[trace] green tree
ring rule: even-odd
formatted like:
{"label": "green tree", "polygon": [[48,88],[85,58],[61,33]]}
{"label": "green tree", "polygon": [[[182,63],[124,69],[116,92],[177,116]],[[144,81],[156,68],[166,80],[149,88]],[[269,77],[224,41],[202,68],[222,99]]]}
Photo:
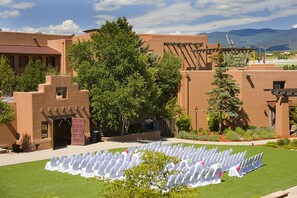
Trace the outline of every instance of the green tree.
{"label": "green tree", "polygon": [[40,60],[38,60],[34,63],[31,61],[26,65],[24,73],[17,77],[16,80],[17,83],[16,88],[17,91],[29,92],[30,91],[37,91],[38,89],[38,85],[45,82],[46,70],[46,66],[41,63]]}
{"label": "green tree", "polygon": [[161,106],[162,105],[166,105],[171,99],[177,95],[180,83],[181,77],[180,71],[182,64],[181,60],[177,57],[169,53],[165,53],[159,64],[157,66],[156,78],[156,82],[159,88],[160,92],[159,101]]}
{"label": "green tree", "polygon": [[76,70],[78,75],[77,80],[80,86],[90,90],[92,115],[102,129],[110,129],[120,131],[122,134],[128,132],[129,124],[138,120],[145,114],[149,114],[155,109],[154,105],[157,98],[157,87],[154,83],[152,73],[149,68],[150,62],[147,52],[147,48],[142,47],[142,42],[138,35],[132,31],[132,27],[125,18],[119,18],[113,22],[106,21],[101,27],[100,32],[92,34],[91,40],[84,42],[80,42],[73,44],[68,53],[69,58],[71,62],[72,67]]}
{"label": "green tree", "polygon": [[219,126],[218,131],[222,134],[222,124],[224,120],[233,122],[232,121],[240,116],[238,112],[241,106],[242,102],[238,97],[239,93],[240,93],[240,89],[231,75],[227,73],[229,67],[225,64],[223,52],[220,46],[218,46],[218,53],[214,59],[216,64],[214,78],[213,82],[212,80],[213,89],[206,93],[210,97],[207,99],[208,105],[208,112],[209,116],[218,117],[219,122]]}
{"label": "green tree", "polygon": [[1,99],[0,102],[0,126],[4,124],[13,120],[14,120],[14,111],[12,107],[7,104],[7,103],[2,101]]}
{"label": "green tree", "polygon": [[289,111],[290,125],[297,125],[297,107],[296,106],[292,108],[291,107]]}
{"label": "green tree", "polygon": [[[169,171],[165,169],[166,164],[171,162],[176,163],[178,162],[177,158],[167,156],[163,153],[156,152],[144,151],[142,158],[142,162],[137,166],[132,167],[124,172],[125,180],[106,181],[105,188],[103,188],[100,193],[100,196],[109,198],[120,197],[147,198],[172,197],[192,197],[194,194],[196,198],[198,193],[197,189],[190,189],[183,186],[176,186],[168,192],[166,189],[166,185],[168,177],[173,174],[177,174],[177,171]],[[156,187],[151,188],[152,184]]]}
{"label": "green tree", "polygon": [[14,91],[15,82],[15,78],[13,69],[11,68],[7,58],[3,56],[1,56],[0,59],[0,90],[2,90],[3,95],[12,95],[13,89]]}

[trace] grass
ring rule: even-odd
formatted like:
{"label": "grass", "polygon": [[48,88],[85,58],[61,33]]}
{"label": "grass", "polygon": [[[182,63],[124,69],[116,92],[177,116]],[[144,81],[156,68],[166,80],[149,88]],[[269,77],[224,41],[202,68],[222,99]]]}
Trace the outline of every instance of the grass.
{"label": "grass", "polygon": [[[263,163],[266,165],[246,175],[242,178],[231,178],[225,172],[222,178],[222,183],[217,185],[211,185],[203,187],[199,187],[199,197],[259,197],[263,195],[271,193],[275,191],[287,189],[297,185],[297,166],[296,162],[297,156],[297,151],[256,146],[218,146],[220,150],[232,148],[233,152],[248,151],[248,157],[264,151]],[[0,193],[1,197],[39,197],[46,196],[71,197],[101,197],[98,195],[99,189],[103,187],[103,182],[99,182],[92,179],[88,179],[78,176],[74,176],[64,173],[45,171],[44,167],[47,160],[0,167],[0,180],[1,178]],[[116,149],[112,151],[123,151],[126,149]],[[208,149],[217,146],[207,146]],[[197,195],[192,196],[197,198]],[[202,145],[196,145],[197,147]]]}

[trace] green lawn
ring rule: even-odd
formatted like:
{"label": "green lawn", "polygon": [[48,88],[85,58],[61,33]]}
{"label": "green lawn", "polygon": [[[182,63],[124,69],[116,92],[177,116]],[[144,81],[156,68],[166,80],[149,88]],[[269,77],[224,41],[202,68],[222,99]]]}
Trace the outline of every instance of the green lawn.
{"label": "green lawn", "polygon": [[[218,146],[220,150],[233,148],[233,152],[248,150],[248,157],[257,153],[264,152],[263,163],[266,165],[244,176],[243,178],[232,178],[228,177],[227,173],[224,173],[221,184],[199,187],[199,197],[256,197],[274,192],[275,191],[287,189],[297,185],[297,151],[286,150],[254,146]],[[103,183],[91,179],[87,179],[79,176],[74,176],[64,173],[46,171],[44,168],[45,164],[48,160],[41,161],[16,165],[0,167],[0,177],[1,181],[0,188],[0,197],[39,197],[53,195],[60,197],[100,197],[98,194],[99,189],[103,187]],[[112,150],[115,151],[122,151],[126,149]],[[217,147],[215,146],[209,146],[206,148]],[[197,198],[197,195],[192,196]]]}

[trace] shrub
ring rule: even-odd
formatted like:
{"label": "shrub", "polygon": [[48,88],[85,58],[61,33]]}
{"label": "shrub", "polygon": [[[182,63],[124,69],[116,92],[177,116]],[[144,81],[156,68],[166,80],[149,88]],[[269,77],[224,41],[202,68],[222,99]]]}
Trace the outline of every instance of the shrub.
{"label": "shrub", "polygon": [[236,141],[240,140],[240,138],[238,134],[235,134],[237,133],[231,130],[228,130],[225,135],[226,139],[233,140],[231,141]]}
{"label": "shrub", "polygon": [[297,139],[293,139],[291,143],[292,146],[297,147]]}
{"label": "shrub", "polygon": [[176,122],[176,125],[178,129],[178,131],[190,131],[191,121],[189,117],[187,116],[182,116],[178,118]]}
{"label": "shrub", "polygon": [[218,117],[213,116],[209,114],[207,115],[208,127],[210,131],[218,131],[219,125],[219,121]]}
{"label": "shrub", "polygon": [[284,139],[285,145],[289,145],[291,143],[290,139],[286,138]]}
{"label": "shrub", "polygon": [[217,135],[211,135],[210,137],[209,135],[209,140],[211,141],[215,141],[213,142],[218,141],[219,141],[219,136]]}
{"label": "shrub", "polygon": [[187,139],[194,140],[198,140],[198,135],[196,134],[192,134],[188,132],[184,131],[182,131],[178,132],[175,136],[176,138]]}
{"label": "shrub", "polygon": [[247,125],[242,127],[244,130],[255,129],[258,127],[251,125]]}
{"label": "shrub", "polygon": [[[132,167],[124,172],[125,180],[116,180],[112,181],[108,180],[104,183],[106,188],[102,188],[100,193],[100,197],[144,197],[190,197],[190,193],[197,193],[197,189],[191,189],[184,186],[175,186],[169,192],[164,191],[166,188],[167,178],[171,175],[176,173],[176,171],[170,171],[165,169],[166,164],[171,162],[175,164],[178,162],[177,158],[167,156],[163,153],[145,151],[142,157],[142,162],[137,166]],[[152,189],[152,183],[155,186]]]}
{"label": "shrub", "polygon": [[269,139],[274,138],[276,137],[276,133],[275,133],[274,129],[265,127],[259,127],[261,128],[257,128],[253,130],[251,130],[255,133],[253,134],[258,134],[260,139]]}
{"label": "shrub", "polygon": [[278,147],[279,146],[283,146],[287,144],[286,143],[284,139],[278,139],[277,142]]}
{"label": "shrub", "polygon": [[207,129],[199,128],[199,130],[198,131],[200,135],[209,135],[210,131]]}
{"label": "shrub", "polygon": [[252,130],[249,130],[245,132],[243,136],[243,140],[247,141],[252,140],[253,140],[253,135],[251,131]]}
{"label": "shrub", "polygon": [[198,136],[198,140],[201,141],[207,141],[208,140],[208,136],[206,135],[200,135],[202,136]]}
{"label": "shrub", "polygon": [[24,152],[28,152],[31,151],[34,146],[33,145],[31,141],[31,137],[27,134],[25,134],[22,139],[21,142],[21,147]]}
{"label": "shrub", "polygon": [[240,127],[236,127],[235,132],[237,134],[241,136],[243,136],[244,135],[246,131]]}
{"label": "shrub", "polygon": [[277,148],[278,144],[277,142],[267,142],[265,145],[265,146],[270,147]]}
{"label": "shrub", "polygon": [[194,130],[192,130],[188,133],[192,134],[197,135],[197,132]]}

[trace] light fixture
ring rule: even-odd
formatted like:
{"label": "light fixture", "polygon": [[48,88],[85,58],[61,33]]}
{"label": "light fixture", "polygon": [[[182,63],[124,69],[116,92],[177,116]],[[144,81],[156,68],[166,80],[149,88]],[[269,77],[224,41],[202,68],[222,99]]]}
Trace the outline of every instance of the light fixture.
{"label": "light fixture", "polygon": [[245,74],[246,79],[247,78],[250,78],[251,76],[251,74]]}

